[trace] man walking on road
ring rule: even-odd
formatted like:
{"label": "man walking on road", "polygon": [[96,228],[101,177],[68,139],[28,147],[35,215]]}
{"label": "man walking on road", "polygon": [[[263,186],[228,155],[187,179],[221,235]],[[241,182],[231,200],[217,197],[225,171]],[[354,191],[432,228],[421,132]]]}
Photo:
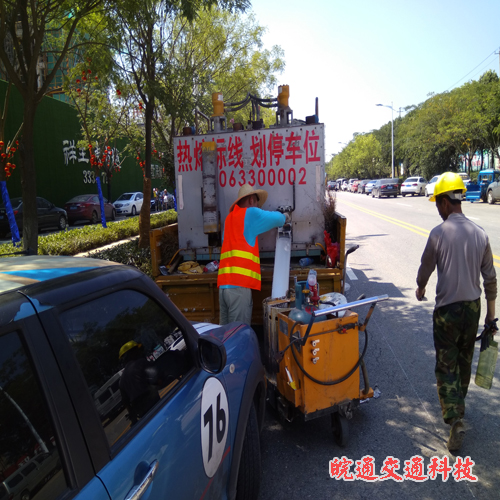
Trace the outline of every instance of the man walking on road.
{"label": "man walking on road", "polygon": [[433,315],[433,333],[436,352],[436,362],[435,373],[437,381],[437,388],[444,421],[451,426],[447,447],[451,451],[459,450],[465,434],[465,429],[462,421],[465,411],[465,399],[470,381],[475,339],[478,331],[480,316],[480,275],[482,275],[487,306],[485,325],[490,324],[494,320],[497,291],[497,282],[489,240],[484,230],[466,218],[462,212],[461,201],[466,189],[462,180],[456,173],[446,172],[437,181],[431,201],[435,201],[438,212],[444,222],[431,231],[421,259],[421,263],[417,276],[416,298],[420,301],[424,297],[426,284],[437,265],[438,277],[436,292],[436,303]]}
{"label": "man walking on road", "polygon": [[220,318],[220,324],[224,325],[236,321],[241,321],[247,324],[251,323],[253,303],[252,296],[252,289],[261,290],[260,260],[257,236],[273,228],[282,226],[286,221],[286,216],[279,212],[269,212],[261,209],[267,198],[267,191],[259,189],[255,190],[248,184],[244,184],[239,190],[237,199],[230,207],[228,216],[225,220],[223,242],[218,277]]}

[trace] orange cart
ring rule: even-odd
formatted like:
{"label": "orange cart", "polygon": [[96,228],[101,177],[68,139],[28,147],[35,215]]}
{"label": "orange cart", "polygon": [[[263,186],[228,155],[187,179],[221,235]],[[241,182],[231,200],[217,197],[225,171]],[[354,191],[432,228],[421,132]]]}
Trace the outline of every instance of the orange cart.
{"label": "orange cart", "polygon": [[[296,415],[302,415],[307,420],[331,414],[334,437],[339,445],[344,446],[348,439],[348,421],[352,416],[353,410],[358,407],[361,401],[373,397],[374,393],[370,386],[364,359],[368,346],[367,324],[377,303],[389,298],[383,295],[311,311],[309,323],[295,321],[289,301],[276,301],[267,305],[268,328],[265,334],[266,338],[264,355],[268,382],[269,402],[290,422]],[[354,309],[367,305],[370,307],[363,323],[359,323],[359,318]],[[359,332],[364,332],[364,344],[362,352],[359,351]],[[360,377],[363,377],[363,388],[360,387]]]}

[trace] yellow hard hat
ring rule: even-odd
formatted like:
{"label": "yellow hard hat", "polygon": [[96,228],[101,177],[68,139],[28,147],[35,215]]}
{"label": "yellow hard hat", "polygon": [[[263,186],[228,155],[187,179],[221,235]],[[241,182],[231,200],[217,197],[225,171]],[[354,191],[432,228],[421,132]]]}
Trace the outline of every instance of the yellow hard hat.
{"label": "yellow hard hat", "polygon": [[124,354],[133,348],[137,347],[138,348],[142,347],[142,344],[140,344],[132,340],[126,343],[120,348],[119,355],[119,359],[121,359]]}
{"label": "yellow hard hat", "polygon": [[[444,172],[438,179],[435,186],[434,190],[434,194],[430,197],[429,201],[433,202],[436,200],[436,196],[446,194],[452,199],[461,200],[467,189],[466,188],[462,178],[456,173],[450,172]],[[455,193],[453,192],[461,189],[462,193]]]}

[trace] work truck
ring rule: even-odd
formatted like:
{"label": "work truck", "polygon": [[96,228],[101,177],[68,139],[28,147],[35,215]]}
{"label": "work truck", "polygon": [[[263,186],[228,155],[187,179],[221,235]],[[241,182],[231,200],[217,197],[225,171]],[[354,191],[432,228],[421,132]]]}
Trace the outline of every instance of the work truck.
{"label": "work truck", "polygon": [[[268,198],[263,210],[289,212],[291,222],[288,227],[273,230],[259,236],[262,283],[261,292],[253,291],[254,308],[252,324],[259,325],[264,323],[262,302],[270,298],[286,297],[295,280],[305,280],[311,267],[316,270],[321,293],[343,291],[346,218],[334,211],[334,194],[326,190],[324,134],[324,124],[319,122],[317,98],[314,115],[296,121],[288,104],[289,86],[279,86],[277,99],[264,99],[248,94],[246,99],[237,103],[225,103],[221,94],[217,93],[212,96],[214,112],[210,117],[198,111],[196,115],[206,120],[208,132],[200,134],[198,125],[184,128],[183,135],[174,138],[175,177],[178,224],[173,227],[157,229],[151,232],[153,272],[157,284],[191,321],[219,322],[217,271],[196,273],[179,273],[176,266],[187,261],[199,264],[198,269],[209,268],[205,264],[219,261],[224,230],[224,222],[232,203],[237,199],[238,191],[245,183],[268,192]],[[169,231],[177,233],[179,244],[178,253],[172,262],[160,262],[162,234]],[[235,123],[228,129],[224,112],[237,109],[246,104],[252,104],[252,118],[246,125]],[[275,125],[265,128],[259,114],[260,106],[277,108]],[[299,260],[308,256],[313,262],[307,266],[300,266]]]}
{"label": "work truck", "polygon": [[500,176],[500,170],[487,169],[479,172],[478,175],[477,180],[473,182],[469,182],[466,186],[467,189],[465,197],[466,201],[474,202],[480,200],[484,202],[489,201],[490,205],[495,199],[493,195],[491,184],[495,182],[498,183]]}

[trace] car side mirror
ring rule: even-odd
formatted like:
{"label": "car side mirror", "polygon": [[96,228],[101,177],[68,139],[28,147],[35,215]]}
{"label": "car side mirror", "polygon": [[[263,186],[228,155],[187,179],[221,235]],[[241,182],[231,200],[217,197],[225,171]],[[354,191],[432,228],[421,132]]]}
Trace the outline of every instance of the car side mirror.
{"label": "car side mirror", "polygon": [[213,374],[221,373],[226,364],[227,356],[224,344],[213,337],[206,337],[200,337],[198,341],[198,354],[201,367],[206,371]]}

